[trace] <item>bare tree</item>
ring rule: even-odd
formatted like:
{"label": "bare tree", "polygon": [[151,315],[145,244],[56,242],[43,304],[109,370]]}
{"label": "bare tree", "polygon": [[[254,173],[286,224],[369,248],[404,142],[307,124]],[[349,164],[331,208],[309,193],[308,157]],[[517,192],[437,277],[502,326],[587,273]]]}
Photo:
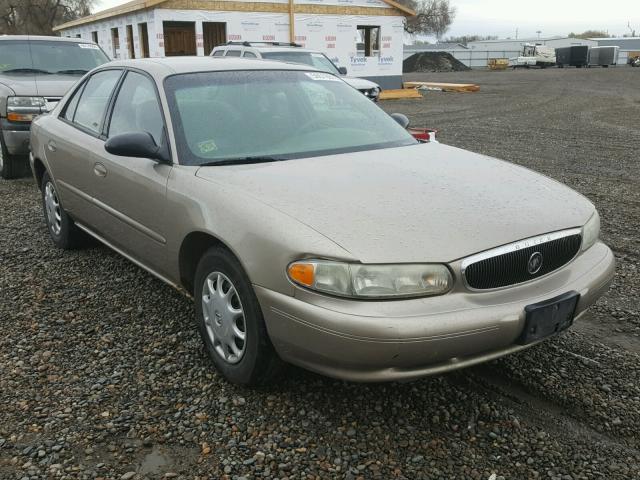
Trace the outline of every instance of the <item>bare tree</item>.
{"label": "bare tree", "polygon": [[448,29],[455,17],[455,8],[451,6],[449,0],[398,0],[403,4],[410,7],[416,11],[416,16],[407,18],[405,29],[408,33],[413,34],[434,35],[438,37],[442,36]]}
{"label": "bare tree", "polygon": [[0,0],[0,34],[17,34],[52,35],[54,26],[89,14],[95,0]]}

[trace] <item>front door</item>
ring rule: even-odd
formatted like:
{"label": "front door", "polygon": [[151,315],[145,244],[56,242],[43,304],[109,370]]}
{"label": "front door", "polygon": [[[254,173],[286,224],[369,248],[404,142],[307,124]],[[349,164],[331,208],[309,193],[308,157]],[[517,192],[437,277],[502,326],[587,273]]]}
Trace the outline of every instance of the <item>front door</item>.
{"label": "front door", "polygon": [[104,119],[108,104],[114,89],[123,72],[119,69],[96,72],[78,88],[66,106],[58,121],[53,122],[44,146],[46,157],[56,183],[57,189],[64,209],[81,222],[90,224],[95,212],[91,194],[94,164],[94,152],[103,149],[104,141],[100,138]]}
{"label": "front door", "polygon": [[[95,171],[100,173],[94,176],[93,196],[97,206],[107,214],[100,216],[99,230],[106,240],[159,273],[166,274],[165,268],[166,229],[165,218],[166,186],[172,166],[151,159],[117,156],[109,153],[103,148],[96,157]],[[107,138],[121,134],[135,132],[149,132],[158,145],[166,141],[164,121],[155,85],[152,79],[141,73],[128,71],[115,99],[107,130]]]}

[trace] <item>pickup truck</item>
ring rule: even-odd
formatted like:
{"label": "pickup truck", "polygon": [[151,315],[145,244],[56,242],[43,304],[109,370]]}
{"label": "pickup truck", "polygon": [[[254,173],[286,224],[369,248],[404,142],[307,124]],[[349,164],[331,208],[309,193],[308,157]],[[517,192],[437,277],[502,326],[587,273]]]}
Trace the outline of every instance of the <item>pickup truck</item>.
{"label": "pickup truck", "polygon": [[31,122],[37,115],[50,111],[70,88],[88,71],[110,60],[100,47],[93,42],[79,38],[65,38],[44,36],[6,35],[0,37],[0,176],[6,179],[15,178],[28,172],[29,139]]}

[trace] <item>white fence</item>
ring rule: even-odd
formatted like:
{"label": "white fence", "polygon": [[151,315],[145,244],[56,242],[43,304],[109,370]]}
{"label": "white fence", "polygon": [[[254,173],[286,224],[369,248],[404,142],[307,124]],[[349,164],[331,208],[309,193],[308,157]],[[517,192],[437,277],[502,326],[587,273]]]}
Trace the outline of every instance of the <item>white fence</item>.
{"label": "white fence", "polygon": [[[492,51],[488,50],[464,49],[450,49],[441,51],[445,53],[449,53],[462,63],[471,68],[487,68],[488,60],[494,58],[513,58],[517,57],[521,54],[521,50],[498,50]],[[406,49],[405,47],[403,57],[405,59],[416,53],[429,52],[438,52],[438,50],[427,49],[423,50],[415,49]],[[626,65],[629,51],[624,51],[620,50],[619,54],[618,65]]]}

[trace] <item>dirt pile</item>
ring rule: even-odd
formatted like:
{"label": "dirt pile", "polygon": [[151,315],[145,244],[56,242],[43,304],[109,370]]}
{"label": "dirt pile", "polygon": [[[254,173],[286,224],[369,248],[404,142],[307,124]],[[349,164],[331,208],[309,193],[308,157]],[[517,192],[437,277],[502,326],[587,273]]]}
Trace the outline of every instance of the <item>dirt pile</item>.
{"label": "dirt pile", "polygon": [[441,72],[462,71],[471,70],[465,65],[450,54],[451,53],[440,52],[421,52],[413,55],[404,60],[403,65],[403,73],[414,72]]}

